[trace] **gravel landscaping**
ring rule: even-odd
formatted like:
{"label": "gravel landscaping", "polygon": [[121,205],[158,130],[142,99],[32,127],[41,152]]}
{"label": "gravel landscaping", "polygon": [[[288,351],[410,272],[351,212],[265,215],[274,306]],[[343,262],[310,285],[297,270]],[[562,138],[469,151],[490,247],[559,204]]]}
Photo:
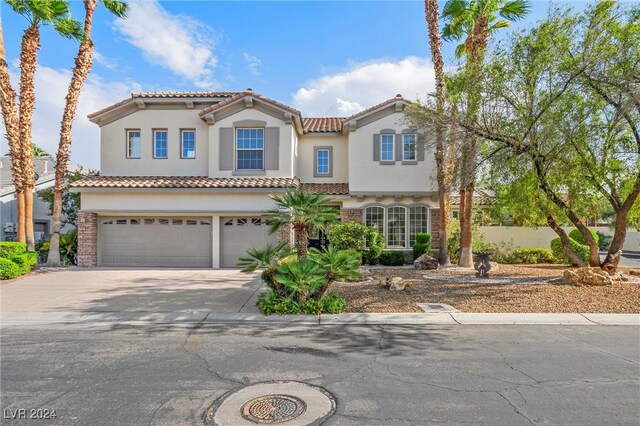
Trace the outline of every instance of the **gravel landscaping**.
{"label": "gravel landscaping", "polygon": [[[445,303],[453,306],[462,312],[525,313],[640,313],[640,277],[625,274],[629,281],[614,280],[613,285],[598,287],[576,286],[562,284],[560,278],[566,266],[552,265],[501,265],[490,273],[490,278],[484,281],[476,278],[473,270],[458,268],[447,268],[434,271],[418,271],[406,268],[373,268],[368,272],[373,281],[353,283],[336,283],[333,288],[348,301],[348,312],[423,312],[415,303]],[[410,285],[403,291],[390,291],[383,286],[387,277],[403,277]]]}

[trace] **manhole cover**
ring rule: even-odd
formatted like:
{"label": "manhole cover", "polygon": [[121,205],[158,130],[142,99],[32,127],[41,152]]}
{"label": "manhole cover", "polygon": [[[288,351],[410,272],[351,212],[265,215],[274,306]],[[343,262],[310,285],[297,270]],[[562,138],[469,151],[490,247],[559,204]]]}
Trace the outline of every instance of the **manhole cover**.
{"label": "manhole cover", "polygon": [[306,403],[298,398],[288,395],[277,394],[273,395],[268,395],[255,398],[245,403],[241,409],[241,413],[244,418],[258,424],[272,424],[283,423],[295,419],[304,413],[306,409]]}

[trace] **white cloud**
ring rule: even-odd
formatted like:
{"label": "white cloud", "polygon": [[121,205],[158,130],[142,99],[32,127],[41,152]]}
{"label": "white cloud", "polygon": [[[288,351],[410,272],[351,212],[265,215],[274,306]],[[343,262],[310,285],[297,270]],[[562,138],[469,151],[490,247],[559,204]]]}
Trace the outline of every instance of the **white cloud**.
{"label": "white cloud", "polygon": [[[80,98],[76,118],[73,127],[71,155],[71,162],[93,169],[98,169],[100,152],[99,137],[99,127],[88,120],[87,115],[130,96],[131,92],[142,90],[138,84],[131,82],[107,82],[92,73],[85,83]],[[55,69],[38,65],[36,76],[36,105],[33,118],[32,134],[34,143],[46,151],[55,156],[59,140],[60,123],[71,74],[69,70]],[[2,155],[8,151],[6,139],[2,137]],[[0,129],[4,135],[4,125]]]}
{"label": "white cloud", "polygon": [[261,64],[261,60],[257,57],[249,54],[245,52],[243,55],[247,68],[251,73],[252,75],[256,76],[260,75],[259,68]]}
{"label": "white cloud", "polygon": [[101,54],[98,50],[94,50],[93,55],[93,59],[95,64],[98,64],[110,70],[114,71],[118,70],[118,65],[116,61],[110,58],[108,58]]}
{"label": "white cloud", "polygon": [[394,61],[385,59],[352,65],[348,71],[325,75],[310,81],[293,95],[293,105],[307,115],[349,115],[393,97],[399,93],[409,99],[425,98],[428,93],[433,91],[435,86],[433,66],[427,58],[410,56],[398,61]]}
{"label": "white cloud", "polygon": [[216,65],[217,59],[213,51],[213,47],[216,41],[213,32],[201,22],[189,16],[183,15],[173,15],[169,13],[155,0],[134,0],[128,2],[129,6],[128,14],[126,19],[115,19],[114,24],[115,29],[121,33],[129,43],[140,49],[149,62],[159,65],[188,80],[197,87],[205,89],[213,89],[218,87],[218,83],[215,79],[212,70]]}

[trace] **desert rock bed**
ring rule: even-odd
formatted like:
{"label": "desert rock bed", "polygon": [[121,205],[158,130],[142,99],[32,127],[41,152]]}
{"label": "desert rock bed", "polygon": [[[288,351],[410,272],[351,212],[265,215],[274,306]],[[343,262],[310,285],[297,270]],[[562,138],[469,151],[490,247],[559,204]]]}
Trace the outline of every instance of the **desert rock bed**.
{"label": "desert rock bed", "polygon": [[[490,272],[490,278],[484,280],[475,277],[475,271],[463,268],[445,268],[434,271],[422,271],[404,268],[373,268],[367,272],[373,281],[352,283],[336,283],[334,289],[348,300],[348,312],[423,312],[415,303],[446,303],[463,312],[569,313],[573,312],[588,313],[640,313],[640,277],[627,274],[623,275],[630,281],[615,279],[611,286],[594,287],[566,285],[561,283],[562,272],[567,266],[551,265],[500,265]],[[410,285],[403,291],[389,291],[384,285],[386,277],[402,277]]]}

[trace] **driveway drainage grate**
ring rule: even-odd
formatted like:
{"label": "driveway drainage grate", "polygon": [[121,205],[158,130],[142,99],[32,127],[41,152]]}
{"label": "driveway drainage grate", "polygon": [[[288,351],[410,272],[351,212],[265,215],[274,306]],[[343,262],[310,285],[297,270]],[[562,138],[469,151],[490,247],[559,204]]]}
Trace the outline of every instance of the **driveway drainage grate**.
{"label": "driveway drainage grate", "polygon": [[423,310],[428,313],[455,313],[459,311],[452,306],[447,304],[441,303],[418,303],[417,305]]}
{"label": "driveway drainage grate", "polygon": [[258,397],[253,399],[244,404],[241,409],[241,413],[244,418],[258,424],[274,424],[287,422],[296,418],[303,414],[306,410],[306,405],[304,401],[294,396],[277,394]]}

